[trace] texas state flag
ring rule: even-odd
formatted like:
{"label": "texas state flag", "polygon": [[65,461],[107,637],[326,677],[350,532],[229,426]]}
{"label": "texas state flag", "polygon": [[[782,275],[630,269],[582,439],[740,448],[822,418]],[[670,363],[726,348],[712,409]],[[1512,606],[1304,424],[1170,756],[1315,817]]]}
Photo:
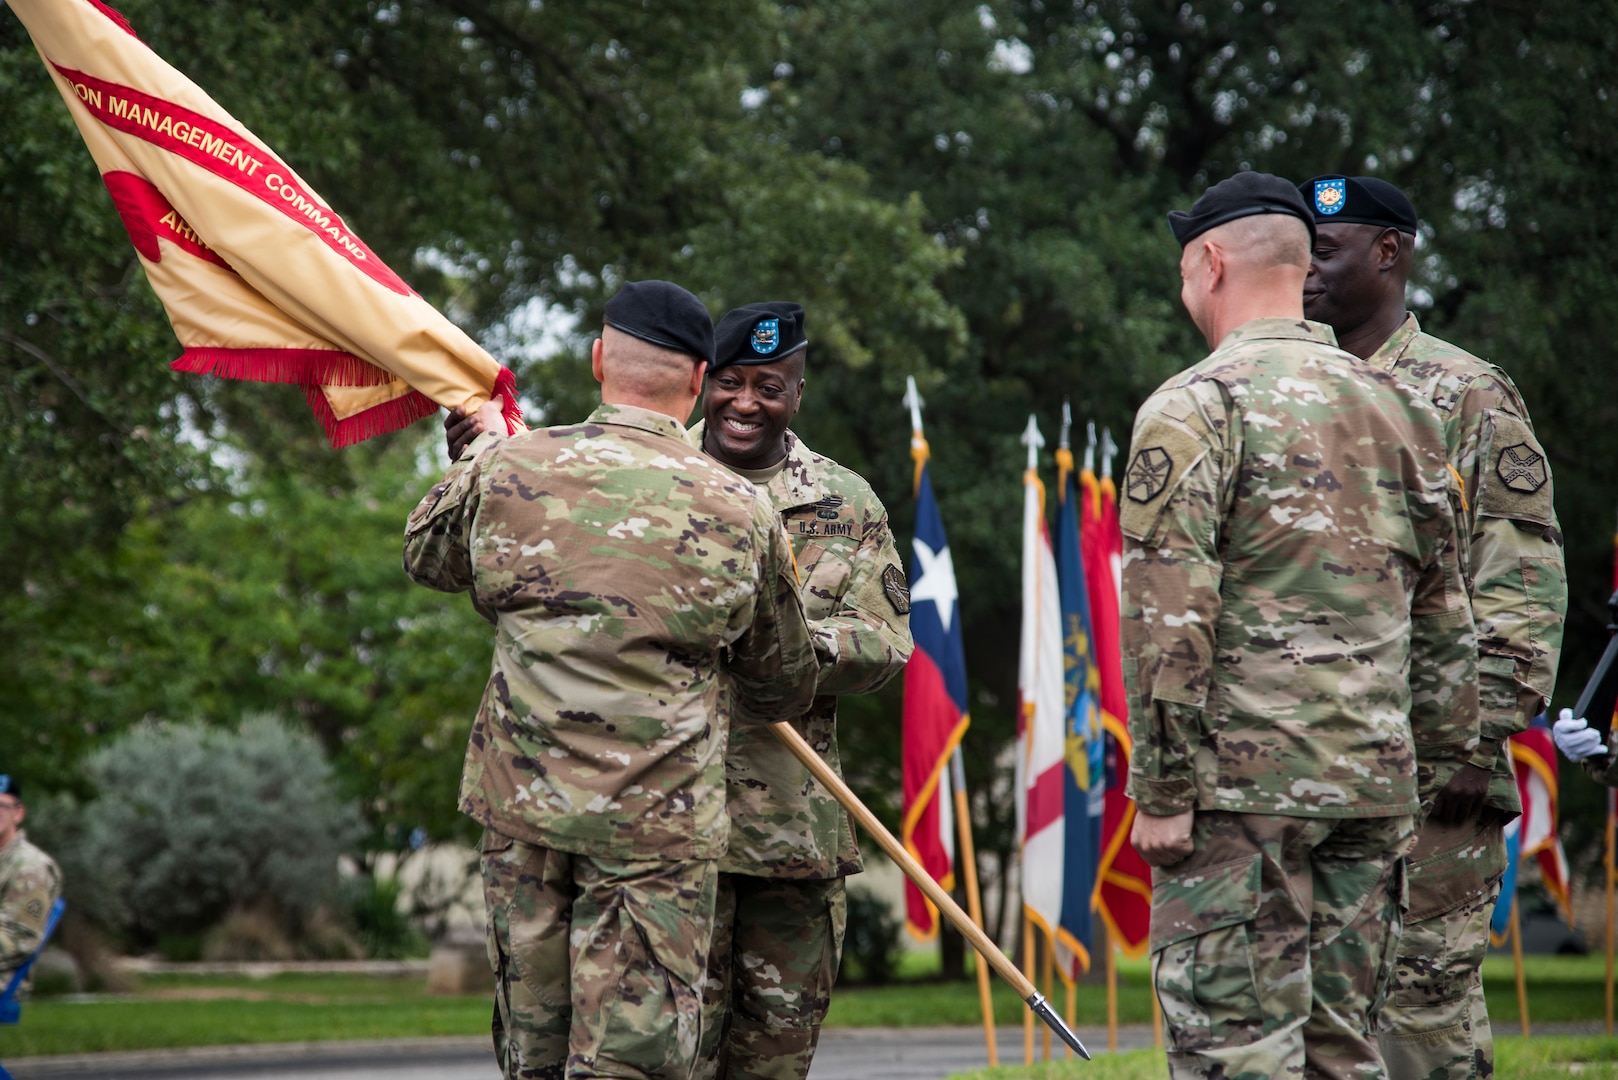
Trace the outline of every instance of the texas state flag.
{"label": "texas state flag", "polygon": [[[915,529],[909,579],[911,598],[910,626],[915,648],[904,672],[902,844],[945,889],[953,888],[953,816],[948,763],[968,725],[965,664],[955,578],[948,543],[931,485],[925,441],[918,440],[919,469]],[[931,940],[938,932],[938,912],[915,885],[906,880],[906,927],[918,940]]]}

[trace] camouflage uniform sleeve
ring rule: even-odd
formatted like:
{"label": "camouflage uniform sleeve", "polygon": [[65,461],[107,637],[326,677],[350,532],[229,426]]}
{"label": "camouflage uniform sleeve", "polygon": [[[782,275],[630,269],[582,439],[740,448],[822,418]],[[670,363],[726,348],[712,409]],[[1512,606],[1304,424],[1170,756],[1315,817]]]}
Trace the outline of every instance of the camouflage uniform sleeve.
{"label": "camouflage uniform sleeve", "polygon": [[1223,571],[1217,548],[1235,455],[1224,453],[1239,419],[1215,383],[1203,383],[1159,392],[1141,409],[1131,441],[1132,457],[1124,480],[1120,522],[1124,538],[1121,629],[1124,675],[1130,691],[1129,728],[1133,746],[1128,790],[1143,813],[1166,817],[1196,808],[1194,759],[1201,742],[1202,714],[1210,686]]}
{"label": "camouflage uniform sleeve", "polygon": [[804,616],[794,557],[782,523],[765,498],[756,500],[753,532],[757,588],[750,603],[739,612],[737,621],[746,623],[730,647],[727,671],[731,680],[732,721],[766,723],[805,713],[814,699],[817,668],[813,643]]}
{"label": "camouflage uniform sleeve", "polygon": [[404,535],[403,564],[406,574],[418,584],[441,591],[454,592],[470,589],[475,581],[469,542],[480,496],[480,466],[501,440],[493,435],[484,434],[479,436],[450,469],[443,479],[430,490],[409,516]]}
{"label": "camouflage uniform sleeve", "polygon": [[1473,381],[1458,399],[1450,424],[1461,426],[1457,470],[1464,481],[1465,501],[1462,512],[1470,540],[1468,584],[1478,637],[1481,738],[1470,763],[1489,770],[1508,737],[1526,729],[1529,720],[1547,707],[1553,692],[1567,605],[1567,585],[1561,538],[1554,511],[1549,465],[1514,386],[1502,377],[1483,376]]}
{"label": "camouflage uniform sleeve", "polygon": [[819,667],[817,693],[823,695],[859,694],[878,690],[906,665],[913,647],[908,620],[908,589],[885,513],[863,538],[852,557],[849,584],[834,615],[812,623],[810,629]]}
{"label": "camouflage uniform sleeve", "polygon": [[53,862],[43,860],[23,867],[0,891],[4,899],[0,906],[0,971],[9,971],[21,965],[39,947],[50,911],[60,891],[59,872]]}
{"label": "camouflage uniform sleeve", "polygon": [[1447,496],[1435,490],[1432,504],[1438,511],[1427,525],[1433,555],[1419,577],[1411,606],[1412,635],[1409,676],[1411,692],[1410,723],[1417,761],[1418,795],[1425,807],[1477,747],[1479,728],[1477,669],[1477,641],[1471,609],[1467,601],[1461,572],[1456,518]]}

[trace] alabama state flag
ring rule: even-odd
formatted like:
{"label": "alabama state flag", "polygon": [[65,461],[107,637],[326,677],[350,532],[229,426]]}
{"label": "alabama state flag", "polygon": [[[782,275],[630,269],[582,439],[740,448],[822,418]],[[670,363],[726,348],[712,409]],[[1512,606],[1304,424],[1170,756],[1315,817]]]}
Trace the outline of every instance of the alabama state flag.
{"label": "alabama state flag", "polygon": [[[949,779],[949,762],[968,725],[965,664],[956,585],[949,546],[931,484],[927,445],[918,432],[913,443],[917,461],[915,534],[909,576],[911,604],[910,627],[915,647],[905,669],[902,730],[903,812],[901,839],[907,851],[946,889],[953,888],[953,815]],[[906,927],[918,940],[930,940],[938,934],[938,912],[914,884],[905,881]]]}

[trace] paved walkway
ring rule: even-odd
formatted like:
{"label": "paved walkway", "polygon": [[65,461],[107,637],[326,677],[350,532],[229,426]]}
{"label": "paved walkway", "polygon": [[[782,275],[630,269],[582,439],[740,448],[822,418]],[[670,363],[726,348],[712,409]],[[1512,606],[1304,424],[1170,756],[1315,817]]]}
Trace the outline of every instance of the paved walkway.
{"label": "paved walkway", "polygon": [[[487,1039],[461,1037],[364,1042],[261,1045],[131,1053],[19,1058],[5,1063],[16,1080],[53,1080],[57,1078],[94,1078],[98,1080],[499,1080]],[[980,1028],[835,1028],[824,1031],[809,1080],[936,1080],[988,1064]],[[1022,1061],[1022,1028],[1008,1026],[997,1031],[1001,1064]],[[1597,1022],[1535,1024],[1534,1032],[1548,1035],[1597,1035],[1603,1027]],[[1120,1051],[1152,1045],[1151,1028],[1141,1025],[1120,1028]],[[1093,1055],[1106,1053],[1105,1029],[1081,1028],[1078,1033]],[[1497,1037],[1518,1034],[1514,1023],[1496,1027]]]}
{"label": "paved walkway", "polygon": [[[92,1077],[105,1080],[499,1080],[487,1039],[479,1037],[396,1040],[369,1042],[287,1044],[14,1059],[6,1064],[16,1080]],[[939,1080],[951,1074],[988,1064],[981,1028],[943,1028],[835,1028],[824,1031],[809,1080]],[[997,1031],[1001,1063],[1022,1061],[1022,1028],[1008,1026]],[[1120,1050],[1151,1044],[1151,1029],[1126,1027],[1120,1030]],[[1094,1055],[1106,1051],[1105,1030],[1081,1029],[1079,1035]]]}

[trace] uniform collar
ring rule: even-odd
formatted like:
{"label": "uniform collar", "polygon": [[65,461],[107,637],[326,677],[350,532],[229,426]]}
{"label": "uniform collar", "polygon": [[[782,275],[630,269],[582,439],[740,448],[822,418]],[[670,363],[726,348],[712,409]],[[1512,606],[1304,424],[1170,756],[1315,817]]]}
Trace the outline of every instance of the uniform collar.
{"label": "uniform collar", "polygon": [[[783,466],[777,474],[765,485],[777,510],[782,511],[819,502],[827,494],[818,480],[815,463],[818,458],[792,430],[786,433],[787,451]],[[706,420],[699,420],[687,433],[689,440],[700,449],[703,444]]]}
{"label": "uniform collar", "polygon": [[1249,320],[1229,332],[1219,343],[1214,352],[1222,351],[1239,343],[1257,340],[1284,339],[1313,341],[1334,347],[1338,344],[1334,331],[1326,324],[1312,321],[1285,317],[1263,317]]}
{"label": "uniform collar", "polygon": [[628,427],[689,442],[686,430],[676,418],[663,413],[636,406],[602,403],[590,414],[587,423]]}
{"label": "uniform collar", "polygon": [[1395,368],[1411,344],[1420,335],[1421,331],[1416,315],[1412,312],[1408,312],[1405,320],[1372,355],[1368,360],[1373,364],[1389,370]]}

